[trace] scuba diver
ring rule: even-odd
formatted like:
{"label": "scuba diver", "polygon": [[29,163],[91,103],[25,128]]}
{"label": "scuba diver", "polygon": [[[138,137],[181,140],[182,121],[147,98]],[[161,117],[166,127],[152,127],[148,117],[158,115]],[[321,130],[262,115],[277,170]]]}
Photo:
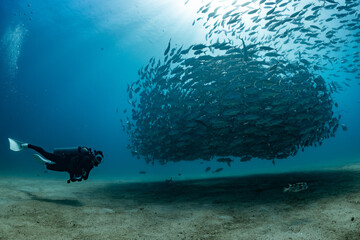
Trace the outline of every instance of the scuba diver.
{"label": "scuba diver", "polygon": [[45,150],[40,147],[31,144],[25,143],[9,138],[10,148],[13,151],[20,151],[24,149],[32,149],[36,151],[42,155],[36,154],[33,155],[34,159],[45,165],[47,169],[55,171],[68,172],[71,178],[66,182],[68,183],[78,181],[87,180],[90,172],[94,166],[97,167],[103,160],[103,155],[102,151],[96,151],[92,152],[90,148],[85,147],[65,148],[54,149],[53,153],[46,152]]}

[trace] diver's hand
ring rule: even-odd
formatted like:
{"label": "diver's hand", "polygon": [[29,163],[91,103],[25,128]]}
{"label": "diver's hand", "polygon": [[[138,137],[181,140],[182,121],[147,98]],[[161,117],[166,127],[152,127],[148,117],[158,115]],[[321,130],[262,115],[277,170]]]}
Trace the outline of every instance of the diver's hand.
{"label": "diver's hand", "polygon": [[82,177],[85,177],[87,174],[86,170],[83,168],[82,171]]}
{"label": "diver's hand", "polygon": [[78,178],[74,179],[75,178],[67,180],[68,185],[70,182],[77,182],[75,181],[81,182],[82,180],[82,178]]}
{"label": "diver's hand", "polygon": [[83,178],[83,176],[78,174],[70,174],[70,179],[66,181],[69,183],[71,182],[69,181],[73,182],[77,182],[75,181],[81,182]]}

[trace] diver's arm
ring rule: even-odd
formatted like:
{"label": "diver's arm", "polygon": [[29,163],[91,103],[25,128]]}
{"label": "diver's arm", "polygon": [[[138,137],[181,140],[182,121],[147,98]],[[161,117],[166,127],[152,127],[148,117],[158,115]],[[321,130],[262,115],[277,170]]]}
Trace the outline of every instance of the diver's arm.
{"label": "diver's arm", "polygon": [[89,173],[93,167],[92,163],[89,158],[89,156],[83,156],[79,155],[77,158],[73,159],[72,158],[71,164],[68,171],[70,175],[70,180],[67,182],[71,181],[73,182],[78,181],[82,181],[82,179],[87,180],[89,175]]}
{"label": "diver's arm", "polygon": [[83,158],[80,164],[81,164],[82,168],[81,172],[82,176],[82,179],[87,180],[90,172],[92,170],[93,166],[90,156],[86,156],[88,157]]}

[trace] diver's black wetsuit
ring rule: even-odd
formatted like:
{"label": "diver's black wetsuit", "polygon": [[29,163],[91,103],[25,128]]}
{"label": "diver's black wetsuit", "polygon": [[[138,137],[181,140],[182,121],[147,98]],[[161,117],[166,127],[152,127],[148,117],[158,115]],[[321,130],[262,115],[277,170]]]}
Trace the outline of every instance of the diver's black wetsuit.
{"label": "diver's black wetsuit", "polygon": [[81,181],[82,179],[87,180],[89,173],[94,166],[93,160],[94,156],[90,149],[83,147],[78,147],[76,151],[70,154],[64,153],[66,152],[52,153],[47,152],[40,147],[29,144],[28,143],[28,147],[38,152],[44,157],[49,160],[56,163],[52,164],[46,163],[47,169],[55,171],[65,171],[70,174],[70,178],[68,181],[68,183],[76,181]]}

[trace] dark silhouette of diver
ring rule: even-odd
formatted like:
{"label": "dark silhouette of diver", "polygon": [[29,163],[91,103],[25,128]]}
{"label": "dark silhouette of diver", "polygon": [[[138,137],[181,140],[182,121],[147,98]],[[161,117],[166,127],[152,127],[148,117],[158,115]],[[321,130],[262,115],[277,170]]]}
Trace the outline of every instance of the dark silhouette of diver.
{"label": "dark silhouette of diver", "polygon": [[34,154],[34,159],[45,165],[47,169],[55,171],[68,172],[71,178],[66,182],[68,183],[78,181],[87,180],[90,172],[94,166],[97,167],[101,163],[103,159],[103,155],[102,151],[96,151],[92,152],[90,148],[84,147],[70,148],[54,149],[53,153],[50,153],[39,147],[31,144],[25,143],[9,138],[10,145],[10,149],[14,151],[20,151],[24,149],[32,149],[36,151],[42,155]]}

